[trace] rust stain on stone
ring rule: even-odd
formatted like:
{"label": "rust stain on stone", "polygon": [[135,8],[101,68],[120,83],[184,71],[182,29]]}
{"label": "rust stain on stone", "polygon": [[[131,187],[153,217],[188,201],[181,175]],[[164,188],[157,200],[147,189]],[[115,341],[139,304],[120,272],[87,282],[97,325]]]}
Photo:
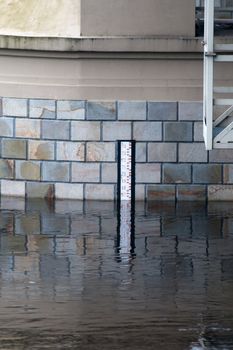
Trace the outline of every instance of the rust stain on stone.
{"label": "rust stain on stone", "polygon": [[49,209],[53,210],[55,205],[55,190],[54,185],[50,185],[49,187],[46,195],[45,198],[47,202]]}
{"label": "rust stain on stone", "polygon": [[14,164],[12,160],[6,160],[6,163],[9,171],[13,171],[13,164]]}
{"label": "rust stain on stone", "polygon": [[76,156],[79,158],[84,158],[84,145],[82,144],[79,146],[77,146]]}
{"label": "rust stain on stone", "polygon": [[13,178],[14,162],[13,160],[1,160],[0,169],[0,174],[1,178]]}
{"label": "rust stain on stone", "polygon": [[55,193],[54,192],[54,186],[52,185],[50,185],[47,192],[46,197],[48,200],[53,200],[54,198]]}

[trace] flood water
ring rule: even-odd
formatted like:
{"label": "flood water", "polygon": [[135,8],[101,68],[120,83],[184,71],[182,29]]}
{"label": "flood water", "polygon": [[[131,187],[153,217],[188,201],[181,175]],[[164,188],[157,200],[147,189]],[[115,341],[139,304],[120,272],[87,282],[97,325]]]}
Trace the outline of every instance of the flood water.
{"label": "flood water", "polygon": [[75,349],[102,350],[109,349],[198,350],[233,349],[233,203],[219,204],[212,203],[207,206],[203,204],[136,204],[135,235],[127,242],[123,242],[120,235],[116,209],[114,203],[87,203],[62,201],[53,203],[42,201],[27,201],[2,199],[0,215],[0,349]]}

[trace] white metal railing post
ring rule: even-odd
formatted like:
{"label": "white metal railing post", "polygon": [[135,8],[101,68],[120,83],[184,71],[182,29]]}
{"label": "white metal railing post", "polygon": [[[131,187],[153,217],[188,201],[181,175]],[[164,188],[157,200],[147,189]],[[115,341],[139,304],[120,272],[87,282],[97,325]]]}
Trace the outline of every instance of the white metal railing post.
{"label": "white metal railing post", "polygon": [[205,144],[207,150],[211,150],[213,147],[213,75],[214,51],[214,0],[205,0],[205,11],[204,44],[204,84],[203,109],[203,133]]}

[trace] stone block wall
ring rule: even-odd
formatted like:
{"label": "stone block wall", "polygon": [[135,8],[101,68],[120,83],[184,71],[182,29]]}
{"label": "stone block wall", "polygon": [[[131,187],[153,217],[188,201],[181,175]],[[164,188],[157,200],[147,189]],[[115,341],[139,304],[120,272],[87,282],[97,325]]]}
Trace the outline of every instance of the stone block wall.
{"label": "stone block wall", "polygon": [[207,200],[233,200],[233,150],[215,150],[206,152],[202,137],[202,102],[118,101],[73,101],[3,98],[0,101],[1,108],[0,125],[1,144],[0,153],[0,164],[1,194],[5,196],[18,196],[31,198],[42,197],[63,199],[112,200],[116,199],[117,167],[117,140],[136,139],[136,200],[143,200]]}

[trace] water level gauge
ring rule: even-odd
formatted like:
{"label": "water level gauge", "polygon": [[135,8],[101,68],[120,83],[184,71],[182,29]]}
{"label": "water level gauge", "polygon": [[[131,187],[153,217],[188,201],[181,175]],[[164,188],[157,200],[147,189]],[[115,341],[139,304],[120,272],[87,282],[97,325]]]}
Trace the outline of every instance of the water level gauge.
{"label": "water level gauge", "polygon": [[118,141],[118,201],[129,201],[133,202],[135,199],[135,141]]}
{"label": "water level gauge", "polygon": [[134,243],[134,223],[135,201],[135,141],[119,141],[118,144],[118,239],[117,239],[119,251],[121,258],[128,259],[129,255],[133,255],[135,246]]}

